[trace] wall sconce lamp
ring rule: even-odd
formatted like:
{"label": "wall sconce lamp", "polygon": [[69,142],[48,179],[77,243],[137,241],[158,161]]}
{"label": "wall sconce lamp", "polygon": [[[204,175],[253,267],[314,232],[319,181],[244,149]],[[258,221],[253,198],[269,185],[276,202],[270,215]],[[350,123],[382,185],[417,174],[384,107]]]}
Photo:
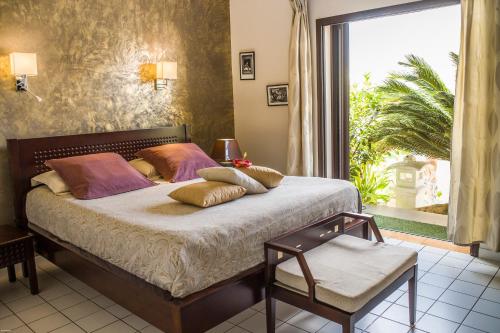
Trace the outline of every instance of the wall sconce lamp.
{"label": "wall sconce lamp", "polygon": [[160,62],[156,64],[156,71],[155,90],[161,90],[167,88],[167,80],[177,80],[177,62]]}
{"label": "wall sconce lamp", "polygon": [[23,53],[15,52],[10,54],[11,74],[16,77],[16,91],[27,92],[36,98],[40,103],[43,99],[36,95],[28,89],[28,76],[37,76],[37,66],[36,53]]}

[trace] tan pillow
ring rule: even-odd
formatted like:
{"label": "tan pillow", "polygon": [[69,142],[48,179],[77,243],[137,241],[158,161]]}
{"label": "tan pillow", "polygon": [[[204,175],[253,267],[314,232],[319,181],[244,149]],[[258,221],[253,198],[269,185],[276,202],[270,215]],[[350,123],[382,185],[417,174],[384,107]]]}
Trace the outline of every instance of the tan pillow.
{"label": "tan pillow", "polygon": [[153,165],[141,158],[137,159],[136,159],[129,161],[129,164],[147,178],[151,180],[155,180],[160,178],[160,175]]}
{"label": "tan pillow", "polygon": [[237,199],[241,197],[246,193],[246,189],[240,186],[221,182],[209,181],[191,184],[184,186],[173,191],[169,195],[172,199],[204,208],[216,205]]}
{"label": "tan pillow", "polygon": [[252,166],[248,167],[237,168],[237,169],[252,178],[256,180],[268,188],[272,188],[276,187],[280,185],[284,176],[280,172],[273,169],[261,166]]}
{"label": "tan pillow", "polygon": [[212,167],[198,170],[197,174],[203,178],[208,181],[218,181],[241,186],[245,188],[248,194],[255,194],[264,193],[268,192],[268,189],[260,183],[254,179],[241,172],[235,168],[229,167]]}
{"label": "tan pillow", "polygon": [[34,187],[43,184],[47,185],[51,191],[57,195],[68,193],[70,190],[69,188],[63,180],[57,173],[57,172],[52,170],[38,175],[31,179],[31,183],[32,187]]}

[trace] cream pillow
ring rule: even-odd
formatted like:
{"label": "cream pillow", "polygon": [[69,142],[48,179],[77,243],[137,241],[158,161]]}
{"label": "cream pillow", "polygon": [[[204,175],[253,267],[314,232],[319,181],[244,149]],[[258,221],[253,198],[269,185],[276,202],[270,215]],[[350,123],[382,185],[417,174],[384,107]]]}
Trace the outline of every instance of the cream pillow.
{"label": "cream pillow", "polygon": [[254,194],[265,193],[269,190],[259,182],[236,169],[231,167],[212,167],[210,168],[199,169],[197,172],[198,175],[208,181],[218,181],[232,184],[242,186],[247,190],[246,194]]}
{"label": "cream pillow", "polygon": [[31,183],[32,187],[34,187],[43,184],[47,185],[51,191],[58,195],[64,194],[69,192],[69,188],[63,180],[57,173],[57,172],[52,170],[38,175],[31,179]]}
{"label": "cream pillow", "polygon": [[279,171],[269,168],[261,166],[249,166],[251,167],[246,167],[236,168],[238,170],[259,182],[267,188],[272,188],[276,187],[280,185],[284,177]]}
{"label": "cream pillow", "polygon": [[175,190],[169,194],[171,198],[181,202],[204,208],[216,205],[237,199],[241,197],[246,193],[246,189],[240,186],[228,184],[227,183],[211,181],[205,181],[184,186]]}
{"label": "cream pillow", "polygon": [[157,171],[154,166],[143,159],[139,158],[140,159],[136,159],[129,161],[129,164],[147,178],[151,180],[155,180],[160,178],[160,174]]}

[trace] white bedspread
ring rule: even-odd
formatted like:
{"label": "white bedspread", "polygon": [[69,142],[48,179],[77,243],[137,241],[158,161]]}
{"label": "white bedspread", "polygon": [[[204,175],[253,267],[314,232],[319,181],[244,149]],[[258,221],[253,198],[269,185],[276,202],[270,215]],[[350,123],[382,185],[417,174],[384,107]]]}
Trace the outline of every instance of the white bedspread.
{"label": "white bedspread", "polygon": [[264,261],[263,243],[287,231],[329,214],[344,211],[357,211],[358,195],[354,186],[345,181],[319,178],[285,177],[282,185],[264,194],[247,195],[238,200],[217,206],[203,209],[177,202],[167,196],[169,192],[190,182],[173,184],[165,183],[149,188],[95,200],[78,200],[70,195],[56,196],[45,186],[35,188],[28,194],[26,208],[29,221],[65,240],[170,292],[175,297],[183,297],[235,275]]}

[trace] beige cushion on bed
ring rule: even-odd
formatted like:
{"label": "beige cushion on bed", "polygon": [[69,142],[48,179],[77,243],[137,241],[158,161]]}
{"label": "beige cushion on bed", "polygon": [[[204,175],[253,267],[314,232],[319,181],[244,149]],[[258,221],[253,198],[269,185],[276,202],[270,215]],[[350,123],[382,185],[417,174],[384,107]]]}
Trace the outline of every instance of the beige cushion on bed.
{"label": "beige cushion on bed", "polygon": [[219,182],[209,181],[191,184],[184,186],[175,190],[169,194],[170,197],[178,201],[204,208],[216,205],[237,199],[241,197],[246,193],[246,189],[240,186]]}
{"label": "beige cushion on bed", "polygon": [[[350,313],[357,311],[417,262],[417,252],[407,248],[394,246],[383,243],[377,243],[346,235],[342,235],[320,246],[305,253],[305,257],[316,283],[315,291],[316,299]],[[296,259],[292,258],[278,265],[276,271],[276,280],[282,285],[303,292],[307,292],[307,285]]]}
{"label": "beige cushion on bed", "polygon": [[129,160],[129,164],[147,178],[151,180],[156,180],[160,178],[161,177],[160,175],[153,165],[141,158],[137,158],[139,159],[134,159],[130,161]]}
{"label": "beige cushion on bed", "polygon": [[208,181],[216,181],[228,183],[241,186],[247,190],[246,194],[257,194],[264,193],[268,192],[268,189],[260,183],[254,179],[248,176],[235,168],[229,167],[212,167],[198,170],[197,173],[198,175]]}
{"label": "beige cushion on bed", "polygon": [[267,188],[274,188],[280,185],[284,177],[279,171],[267,167],[259,166],[251,166],[247,167],[236,168],[240,171],[259,182]]}
{"label": "beige cushion on bed", "polygon": [[45,184],[49,187],[51,191],[58,195],[65,194],[69,192],[69,188],[61,177],[58,175],[56,171],[53,170],[40,174],[36,176],[31,179],[31,183],[32,187],[37,186],[41,184]]}

